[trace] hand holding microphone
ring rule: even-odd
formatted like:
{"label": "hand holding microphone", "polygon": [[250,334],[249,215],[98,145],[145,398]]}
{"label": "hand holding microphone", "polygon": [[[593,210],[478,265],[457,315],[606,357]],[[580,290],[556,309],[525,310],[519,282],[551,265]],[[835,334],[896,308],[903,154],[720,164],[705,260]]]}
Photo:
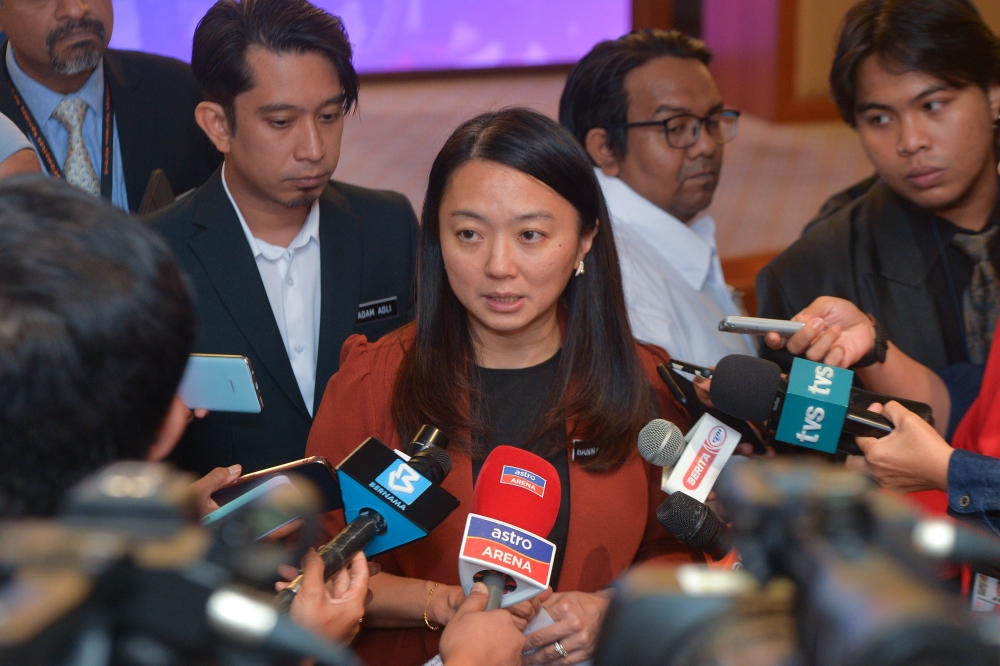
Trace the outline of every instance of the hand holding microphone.
{"label": "hand holding microphone", "polygon": [[[425,426],[417,436],[427,435],[427,442],[417,441],[424,447],[406,461],[375,438],[368,438],[337,467],[343,501],[345,517],[349,522],[342,531],[318,551],[324,565],[324,579],[331,579],[357,552],[364,550],[371,556],[423,538],[440,523],[459,505],[459,501],[439,486],[451,471],[451,460],[444,449],[430,443],[438,433],[437,429]],[[276,604],[280,610],[287,612],[304,579],[301,574],[277,595]]]}

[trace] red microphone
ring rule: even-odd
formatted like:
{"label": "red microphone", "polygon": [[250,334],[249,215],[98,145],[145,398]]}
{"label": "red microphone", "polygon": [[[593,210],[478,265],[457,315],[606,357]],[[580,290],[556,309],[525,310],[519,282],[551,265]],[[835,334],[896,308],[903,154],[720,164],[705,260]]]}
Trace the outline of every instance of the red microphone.
{"label": "red microphone", "polygon": [[553,465],[535,454],[510,446],[499,446],[493,450],[484,462],[475,486],[471,513],[468,518],[459,558],[460,578],[467,595],[474,582],[484,581],[490,592],[487,610],[513,605],[538,594],[547,588],[555,553],[555,545],[544,538],[551,530],[557,518],[561,501],[561,482]]}

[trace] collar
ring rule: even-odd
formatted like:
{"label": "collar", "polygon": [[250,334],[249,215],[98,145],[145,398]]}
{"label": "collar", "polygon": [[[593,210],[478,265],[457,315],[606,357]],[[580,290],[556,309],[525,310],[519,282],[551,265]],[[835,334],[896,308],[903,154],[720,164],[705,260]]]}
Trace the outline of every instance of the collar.
{"label": "collar", "polygon": [[[874,252],[878,255],[880,276],[900,283],[918,287],[924,284],[938,256],[936,246],[931,255],[933,261],[927,261],[918,241],[916,225],[924,225],[928,227],[939,219],[942,223],[942,231],[953,225],[937,217],[925,209],[919,208],[895,192],[879,179],[865,196],[864,214],[868,219],[871,230]],[[1000,214],[1000,200],[998,202],[988,224],[997,219]],[[944,233],[941,238],[946,245],[950,235]]]}
{"label": "collar", "polygon": [[627,230],[631,233],[638,233],[644,240],[644,245],[649,247],[680,273],[693,289],[701,290],[710,274],[717,251],[715,239],[715,222],[707,214],[686,225],[636,192],[619,178],[606,176],[598,167],[594,169],[608,206],[616,231]]}
{"label": "collar", "polygon": [[227,185],[225,175],[225,162],[221,168],[221,180],[226,194],[236,213],[255,259],[262,255],[269,261],[276,261],[287,251],[293,251],[303,248],[313,240],[319,243],[319,200],[314,202],[301,229],[287,248],[270,244],[254,237],[246,222]]}
{"label": "collar", "polygon": [[17,64],[12,47],[8,41],[5,59],[10,78],[38,123],[43,124],[48,120],[58,104],[64,99],[76,97],[82,100],[100,117],[103,112],[104,96],[104,83],[103,58],[81,89],[74,93],[63,95],[48,88],[30,77]]}

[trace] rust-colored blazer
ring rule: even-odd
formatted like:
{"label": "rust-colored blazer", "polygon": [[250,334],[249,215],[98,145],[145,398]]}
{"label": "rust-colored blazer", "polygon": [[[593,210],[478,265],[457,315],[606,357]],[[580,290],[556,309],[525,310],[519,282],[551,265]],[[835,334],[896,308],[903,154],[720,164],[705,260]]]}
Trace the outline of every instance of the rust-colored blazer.
{"label": "rust-colored blazer", "polygon": [[[679,562],[703,561],[703,556],[679,543],[659,525],[654,511],[666,496],[660,489],[661,468],[649,465],[636,454],[614,471],[601,474],[590,473],[571,461],[572,444],[567,445],[567,454],[570,458],[570,521],[558,591],[596,591],[607,586],[632,564],[656,557]],[[337,465],[366,438],[372,435],[394,449],[402,448],[402,440],[393,422],[390,410],[393,383],[405,352],[416,335],[412,323],[371,343],[362,335],[352,335],[343,345],[339,370],[329,381],[308,439],[306,456],[320,455]],[[460,507],[426,538],[375,558],[385,572],[458,586],[458,552],[473,492],[471,460],[469,454],[451,453],[453,468],[442,486],[462,502]],[[363,631],[355,647],[363,659],[370,665],[419,666],[436,654],[439,634],[425,629]],[[664,389],[654,368],[669,358],[662,349],[642,344],[636,346],[643,366],[655,391],[660,415],[686,430],[691,423]],[[331,536],[344,527],[343,512],[337,511],[325,516],[325,526]]]}

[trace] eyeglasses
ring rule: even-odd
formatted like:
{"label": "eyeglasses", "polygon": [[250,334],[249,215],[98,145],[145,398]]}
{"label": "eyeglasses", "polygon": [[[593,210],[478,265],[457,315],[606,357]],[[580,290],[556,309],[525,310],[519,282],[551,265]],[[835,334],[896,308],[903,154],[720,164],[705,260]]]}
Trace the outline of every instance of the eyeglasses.
{"label": "eyeglasses", "polygon": [[704,117],[699,117],[693,114],[681,114],[662,120],[620,124],[616,126],[627,128],[651,126],[663,126],[668,144],[672,147],[682,149],[689,148],[698,142],[702,125],[704,125],[710,137],[718,144],[723,144],[733,140],[737,133],[737,128],[740,111],[731,109],[722,109],[708,114]]}

